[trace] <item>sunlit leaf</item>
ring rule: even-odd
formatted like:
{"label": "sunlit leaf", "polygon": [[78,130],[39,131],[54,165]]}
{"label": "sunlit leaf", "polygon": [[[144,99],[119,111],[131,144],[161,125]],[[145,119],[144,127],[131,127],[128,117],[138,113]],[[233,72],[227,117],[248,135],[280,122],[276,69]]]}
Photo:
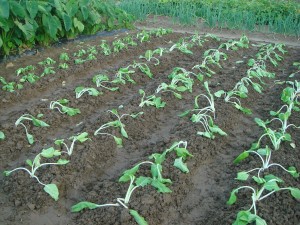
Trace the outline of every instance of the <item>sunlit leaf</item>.
{"label": "sunlit leaf", "polygon": [[44,186],[44,191],[50,195],[55,201],[57,201],[59,197],[59,192],[57,187],[56,184],[48,184]]}
{"label": "sunlit leaf", "polygon": [[94,203],[85,201],[81,202],[80,202],[75,205],[74,204],[71,208],[71,212],[78,212],[84,209],[94,209],[98,207],[98,205]]}

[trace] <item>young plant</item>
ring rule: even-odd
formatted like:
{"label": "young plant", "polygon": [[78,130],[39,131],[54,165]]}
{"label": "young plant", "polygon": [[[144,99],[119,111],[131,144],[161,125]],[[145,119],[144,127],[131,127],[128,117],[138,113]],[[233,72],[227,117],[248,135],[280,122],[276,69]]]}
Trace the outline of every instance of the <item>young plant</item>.
{"label": "young plant", "polygon": [[81,97],[83,94],[87,92],[89,94],[87,95],[93,96],[97,96],[101,94],[101,92],[100,92],[94,88],[92,88],[86,87],[86,88],[82,86],[77,87],[75,89],[76,97],[77,99]]}
{"label": "young plant", "polygon": [[133,62],[135,63],[131,66],[134,68],[139,68],[141,72],[148,76],[149,78],[153,78],[153,75],[151,71],[150,70],[150,69],[147,64],[143,63],[139,63]]}
{"label": "young plant", "polygon": [[133,42],[133,38],[131,36],[127,36],[123,38],[123,41],[126,42],[127,45],[133,46],[137,46],[137,44],[134,40]]}
{"label": "young plant", "polygon": [[156,52],[156,49],[155,51],[149,50],[146,51],[144,56],[142,56],[142,55],[138,57],[141,59],[146,59],[149,63],[151,60],[155,60],[157,62],[153,64],[155,65],[159,65],[160,63],[159,59],[153,56]]}
{"label": "young plant", "polygon": [[59,59],[62,61],[69,61],[70,59],[69,55],[66,53],[61,53]]}
{"label": "young plant", "polygon": [[157,109],[165,107],[166,103],[161,100],[161,97],[157,97],[154,95],[152,95],[145,97],[145,92],[141,89],[140,88],[139,93],[141,96],[142,94],[141,104],[140,102],[139,107],[143,107],[144,105],[149,106],[155,106]]}
{"label": "young plant", "polygon": [[103,54],[107,56],[111,54],[111,49],[109,45],[107,44],[106,40],[102,40],[101,44],[100,45],[100,46],[102,50]]}
{"label": "young plant", "polygon": [[63,69],[68,69],[69,67],[70,66],[66,63],[60,63],[58,67],[58,68]]}
{"label": "young plant", "polygon": [[196,32],[195,34],[191,36],[191,42],[194,44],[199,45],[197,46],[202,47],[204,42],[208,40],[202,38],[199,34],[199,33]]}
{"label": "young plant", "polygon": [[82,64],[86,62],[86,60],[79,58],[77,59],[75,59],[74,62],[76,64]]}
{"label": "young plant", "polygon": [[75,142],[78,141],[81,143],[83,143],[88,140],[89,140],[87,131],[82,133],[75,136],[69,137],[71,138],[67,139],[72,141],[70,147],[66,144],[64,139],[55,140],[55,142],[54,143],[59,146],[62,147],[64,146],[66,149],[66,151],[61,151],[61,153],[65,153],[69,155],[70,156],[72,155],[74,148]]}
{"label": "young plant", "polygon": [[116,136],[112,134],[105,132],[102,131],[109,128],[111,127],[114,128],[119,128],[120,132],[123,137],[128,138],[128,135],[125,129],[125,125],[121,122],[121,119],[126,116],[131,116],[129,117],[135,118],[140,115],[144,113],[142,112],[140,112],[136,114],[123,114],[120,116],[115,108],[111,110],[108,110],[108,112],[112,113],[117,119],[104,124],[94,132],[94,134],[95,136],[100,134],[101,135],[107,135],[113,137],[118,147],[122,147],[122,138]]}
{"label": "young plant", "polygon": [[70,116],[73,116],[78,114],[81,113],[79,109],[75,108],[68,107],[65,105],[69,103],[69,100],[67,99],[62,99],[55,101],[51,101],[49,107],[51,110],[56,109],[62,114],[66,114]]}
{"label": "young plant", "polygon": [[46,75],[53,74],[57,73],[53,70],[55,68],[53,67],[45,67],[43,73],[42,72],[41,77],[45,76]]}
{"label": "young plant", "polygon": [[49,57],[43,61],[42,61],[37,64],[42,65],[52,65],[56,63],[56,61]]}
{"label": "young plant", "polygon": [[135,73],[135,71],[130,69],[130,67],[133,67],[133,65],[129,65],[128,67],[120,68],[116,74],[115,76],[116,78],[111,82],[117,84],[121,83],[122,84],[126,84],[126,80],[127,81],[131,83],[136,84],[136,82],[130,77],[130,73],[131,74]]}
{"label": "young plant", "polygon": [[121,41],[123,40],[115,40],[115,42],[114,40],[112,44],[113,46],[113,50],[115,53],[119,52],[125,48],[127,48],[127,45],[126,44]]}
{"label": "young plant", "polygon": [[30,145],[34,143],[34,139],[33,135],[32,135],[28,132],[27,128],[23,122],[27,120],[32,122],[33,125],[37,127],[47,127],[50,125],[39,119],[37,118],[40,118],[44,115],[42,114],[38,114],[36,119],[34,116],[33,116],[29,114],[24,114],[15,122],[15,126],[22,125],[24,127],[26,134],[27,139]]}
{"label": "young plant", "polygon": [[[168,193],[172,192],[168,186],[173,182],[169,179],[163,178],[162,173],[163,167],[163,163],[166,159],[167,154],[172,152],[172,151],[176,153],[177,157],[174,162],[174,166],[183,172],[188,173],[189,171],[185,162],[186,158],[192,156],[187,149],[187,143],[183,141],[175,142],[169,149],[165,150],[162,154],[156,153],[152,154],[149,158],[151,160],[141,162],[136,165],[130,169],[124,171],[122,175],[119,179],[119,182],[130,182],[130,183],[124,198],[117,198],[115,203],[101,204],[97,204],[90,202],[85,201],[77,203],[76,205],[72,206],[71,211],[74,212],[78,212],[84,209],[94,209],[102,207],[117,206],[117,207],[121,206],[129,210],[130,213],[134,218],[138,224],[143,225],[147,225],[147,223],[143,217],[138,214],[138,212],[132,209],[129,209],[128,205],[131,197],[133,193],[136,189],[150,185],[155,188],[158,192],[163,193]],[[140,167],[145,166],[150,166],[149,171],[150,176],[138,176]]]}
{"label": "young plant", "polygon": [[77,53],[74,53],[74,56],[77,57],[81,57],[87,54],[86,50],[82,49],[80,49],[80,51],[79,49]]}
{"label": "young plant", "polygon": [[87,51],[87,53],[94,54],[92,55],[97,55],[98,53],[97,48],[96,50],[96,46],[90,46]]}
{"label": "young plant", "polygon": [[259,60],[261,59],[265,61],[267,60],[271,60],[270,61],[275,67],[278,66],[277,60],[278,61],[282,61],[283,58],[284,57],[276,53],[276,49],[277,50],[283,54],[284,54],[288,51],[286,51],[282,48],[286,45],[280,43],[272,45],[273,44],[267,44],[262,46],[259,51],[256,55],[256,56]]}
{"label": "young plant", "polygon": [[26,66],[25,68],[20,68],[16,70],[16,72],[17,76],[22,75],[24,75],[28,72],[32,71],[36,69],[36,67],[32,65],[28,65],[30,66]]}
{"label": "young plant", "polygon": [[93,77],[93,81],[96,85],[97,87],[101,87],[106,89],[110,91],[116,91],[120,88],[118,87],[108,87],[103,84],[108,83],[114,83],[111,81],[109,81],[109,79],[107,75],[102,74],[98,74]]}
{"label": "young plant", "polygon": [[[256,224],[267,225],[266,221],[257,215],[257,203],[260,201],[277,192],[286,190],[290,191],[291,195],[295,198],[299,200],[300,198],[300,191],[298,188],[290,187],[280,188],[277,183],[281,183],[284,182],[280,179],[272,175],[267,175],[261,180],[263,181],[262,186],[258,189],[253,188],[255,187],[249,186],[242,186],[235,189],[231,192],[229,200],[227,202],[228,205],[231,205],[235,203],[237,199],[236,195],[239,191],[244,189],[249,190],[252,192],[251,199],[252,199],[252,203],[251,207],[247,210],[242,210],[238,212],[235,222],[233,224],[235,225],[242,224],[246,225],[252,223],[252,222],[256,222]],[[264,194],[265,191],[268,191],[268,193]],[[253,209],[253,214],[252,212]]]}
{"label": "young plant", "polygon": [[25,167],[19,167],[9,171],[4,171],[5,176],[9,176],[12,173],[19,170],[22,170],[26,172],[31,176],[29,177],[36,179],[39,184],[45,187],[42,189],[48,194],[56,201],[58,200],[59,196],[59,191],[56,184],[52,183],[48,184],[43,183],[37,176],[36,173],[38,169],[46,166],[53,165],[64,165],[68,163],[70,161],[63,159],[59,159],[58,161],[49,163],[45,163],[41,162],[43,158],[44,159],[51,159],[62,154],[59,150],[56,150],[52,147],[47,149],[43,149],[38,155],[36,155],[33,161],[29,159],[26,160],[26,164],[31,168],[29,170]]}
{"label": "young plant", "polygon": [[95,59],[97,59],[95,55],[91,53],[87,56],[87,57],[85,61],[97,60]]}
{"label": "young plant", "polygon": [[231,40],[230,40],[227,42],[226,43],[222,43],[219,47],[220,48],[224,48],[228,51],[230,49],[234,51],[238,50],[240,48],[248,48],[249,46],[249,40],[244,34],[240,39],[239,41]]}
{"label": "young plant", "polygon": [[20,80],[19,79],[20,83],[25,83],[26,81],[30,83],[30,84],[34,84],[36,81],[40,79],[41,78],[33,73],[28,73],[27,75],[23,75],[21,79]]}
{"label": "young plant", "polygon": [[141,41],[139,42],[145,42],[150,40],[150,33],[144,30],[142,32],[138,33],[136,37]]}
{"label": "young plant", "polygon": [[158,29],[153,31],[153,33],[154,33],[156,37],[162,37],[164,35],[171,33],[173,33],[173,30],[171,29],[158,28]]}
{"label": "young plant", "polygon": [[190,50],[188,49],[194,46],[191,45],[193,44],[187,43],[184,39],[180,39],[179,41],[172,46],[171,47],[169,50],[170,52],[174,50],[175,49],[177,49],[182,52],[186,54],[192,54],[194,53]]}

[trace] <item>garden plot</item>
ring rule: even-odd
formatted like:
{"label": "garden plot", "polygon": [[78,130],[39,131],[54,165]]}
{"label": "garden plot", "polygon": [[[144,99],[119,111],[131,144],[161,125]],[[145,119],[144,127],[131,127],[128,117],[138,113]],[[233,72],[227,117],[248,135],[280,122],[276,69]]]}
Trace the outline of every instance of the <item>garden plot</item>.
{"label": "garden plot", "polygon": [[183,34],[173,33],[169,30],[159,29],[154,31],[124,34],[114,38],[69,44],[59,49],[48,49],[39,55],[21,58],[13,63],[13,67],[3,65],[1,85],[0,133],[1,143],[1,170],[6,171],[1,178],[1,223],[11,224],[63,224],[232,224],[236,219],[264,224],[264,220],[269,224],[296,224],[299,220],[299,175],[300,161],[298,152],[300,123],[298,110],[299,82],[299,49],[290,48],[280,44],[264,44],[254,43],[245,36],[235,40],[222,40],[213,35]]}

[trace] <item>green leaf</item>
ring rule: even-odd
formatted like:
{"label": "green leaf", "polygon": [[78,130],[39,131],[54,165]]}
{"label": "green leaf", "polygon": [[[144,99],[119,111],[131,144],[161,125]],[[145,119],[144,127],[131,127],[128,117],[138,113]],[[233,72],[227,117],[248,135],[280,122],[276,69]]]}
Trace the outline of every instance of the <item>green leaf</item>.
{"label": "green leaf", "polygon": [[117,147],[120,147],[118,148],[123,147],[123,145],[122,138],[121,138],[114,136],[114,139],[117,145]]}
{"label": "green leaf", "polygon": [[175,150],[178,157],[182,157],[184,161],[188,156],[191,156],[192,158],[193,155],[189,153],[189,152],[186,148],[182,148],[176,147],[175,149],[174,147],[174,152]]}
{"label": "green leaf", "polygon": [[249,156],[249,152],[247,151],[245,151],[239,155],[234,161],[234,164],[237,164],[248,157]]}
{"label": "green leaf", "polygon": [[68,33],[69,30],[71,30],[73,24],[72,21],[71,17],[67,14],[66,13],[62,13],[62,17],[65,29]]}
{"label": "green leaf", "polygon": [[297,199],[300,199],[300,189],[291,187],[289,189],[291,193],[292,196]]}
{"label": "green leaf", "polygon": [[79,21],[75,16],[73,20],[74,26],[76,28],[81,32],[83,32],[84,28],[84,27],[83,23]]}
{"label": "green leaf", "polygon": [[182,95],[178,93],[173,92],[174,96],[179,99],[182,99]]}
{"label": "green leaf", "polygon": [[122,125],[120,128],[120,129],[122,136],[125,136],[123,137],[128,138],[128,135],[126,131]]}
{"label": "green leaf", "polygon": [[34,143],[34,139],[33,135],[32,135],[28,133],[26,133],[26,135],[28,142],[30,145]]}
{"label": "green leaf", "polygon": [[272,190],[277,191],[281,189],[279,188],[276,181],[274,180],[269,180],[271,181],[267,181],[264,185],[264,188],[269,191],[274,191]]}
{"label": "green leaf", "polygon": [[182,161],[182,157],[178,158],[176,158],[174,162],[174,166],[182,171],[182,172],[187,173],[189,172],[189,170],[187,166],[187,164]]}
{"label": "green leaf", "polygon": [[31,168],[33,164],[31,160],[29,159],[28,159],[24,162],[26,162],[26,164],[30,166]]}
{"label": "green leaf", "polygon": [[283,183],[284,181],[276,176],[272,174],[269,174],[264,177],[264,178],[266,182],[273,180],[277,181],[275,182]]}
{"label": "green leaf", "polygon": [[166,152],[161,153],[163,154],[155,153],[153,154],[148,158],[152,159],[154,158],[156,164],[162,164],[165,160],[166,156]]}
{"label": "green leaf", "polygon": [[259,184],[262,184],[266,182],[266,180],[262,178],[254,176],[252,177],[255,182]]}
{"label": "green leaf", "polygon": [[245,181],[248,179],[249,175],[247,172],[243,171],[242,172],[238,172],[237,177],[236,179],[235,177],[236,180]]}
{"label": "green leaf", "polygon": [[177,116],[182,117],[183,117],[189,114],[191,110],[187,110],[182,113]]}
{"label": "green leaf", "polygon": [[220,90],[216,92],[215,91],[214,95],[219,98],[220,97],[227,92],[223,91],[225,90]]}
{"label": "green leaf", "polygon": [[5,139],[5,135],[4,132],[0,131],[0,140],[4,140]]}
{"label": "green leaf", "polygon": [[123,172],[123,175],[119,178],[119,182],[126,182],[132,179],[129,177],[133,176],[134,178],[135,173],[138,171],[139,167],[137,164],[136,166],[135,166],[132,168]]}
{"label": "green leaf", "polygon": [[184,86],[178,86],[180,87],[176,87],[176,90],[180,92],[186,92],[184,91],[188,90],[188,88]]}
{"label": "green leaf", "polygon": [[237,190],[236,192],[236,189],[231,192],[229,200],[227,202],[228,205],[231,205],[235,203],[237,199],[236,194]]}
{"label": "green leaf", "polygon": [[149,184],[151,184],[152,180],[152,178],[148,177],[141,176],[137,178],[135,182],[137,186],[139,186],[143,187]]}
{"label": "green leaf", "polygon": [[65,165],[69,163],[69,160],[63,159],[59,159],[56,163],[59,165]]}
{"label": "green leaf", "polygon": [[41,127],[49,127],[50,125],[41,120],[37,119],[33,117],[32,120],[34,126]]}
{"label": "green leaf", "polygon": [[136,222],[140,225],[147,225],[149,224],[145,221],[144,217],[140,216],[137,211],[130,209],[129,211],[130,213],[134,218]]}
{"label": "green leaf", "polygon": [[26,12],[24,8],[21,4],[16,1],[12,1],[8,2],[10,3],[10,9],[13,14],[18,18],[22,18],[22,19],[26,17]]}
{"label": "green leaf", "polygon": [[164,193],[170,193],[172,192],[167,186],[157,179],[153,179],[151,183],[151,185],[157,189],[159,191],[157,192]]}
{"label": "green leaf", "polygon": [[52,157],[61,155],[61,152],[58,150],[56,150],[52,147],[51,147],[47,149],[43,149],[41,153],[41,157],[42,156],[46,158],[52,158]]}
{"label": "green leaf", "polygon": [[222,136],[227,136],[227,133],[226,133],[221,129],[217,126],[215,125],[211,127],[209,127],[209,128],[211,132],[216,133]]}
{"label": "green leaf", "polygon": [[10,12],[9,8],[9,4],[8,0],[0,0],[0,18],[8,19],[9,17],[9,12]]}
{"label": "green leaf", "polygon": [[299,173],[297,171],[295,167],[292,166],[288,168],[288,171],[294,178],[298,178],[299,177]]}
{"label": "green leaf", "polygon": [[74,204],[71,208],[71,212],[78,212],[82,210],[87,208],[92,210],[93,209],[97,208],[99,206],[96,204],[91,202],[83,201],[84,202],[80,202],[75,205]]}
{"label": "green leaf", "polygon": [[162,166],[159,164],[153,164],[155,165],[151,165],[151,171],[152,177],[156,179],[159,178],[159,174],[161,174],[162,170]]}
{"label": "green leaf", "polygon": [[87,139],[88,133],[86,132],[84,132],[82,133],[77,136],[76,135],[76,140],[77,140],[81,143],[82,143],[89,139],[88,137]]}
{"label": "green leaf", "polygon": [[55,201],[57,201],[59,197],[59,192],[57,187],[56,184],[48,184],[44,186],[44,191],[50,195]]}
{"label": "green leaf", "polygon": [[25,1],[26,5],[26,8],[30,15],[31,19],[34,19],[36,16],[38,12],[38,2],[33,0],[29,1]]}

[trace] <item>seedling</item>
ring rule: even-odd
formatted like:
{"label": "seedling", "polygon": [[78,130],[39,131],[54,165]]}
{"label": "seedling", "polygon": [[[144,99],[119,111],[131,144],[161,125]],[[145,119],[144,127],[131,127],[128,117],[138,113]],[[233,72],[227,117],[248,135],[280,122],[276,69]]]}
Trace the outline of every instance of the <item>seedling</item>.
{"label": "seedling", "polygon": [[91,53],[87,56],[87,57],[85,61],[97,60],[95,59],[97,59],[95,55]]}
{"label": "seedling", "polygon": [[150,40],[150,36],[149,32],[148,32],[144,30],[142,32],[138,33],[136,37],[141,41],[139,42],[145,42]]}
{"label": "seedling", "polygon": [[134,68],[139,68],[141,72],[148,76],[149,78],[153,78],[153,75],[151,71],[150,70],[150,69],[147,64],[143,63],[139,63],[133,62],[135,63],[131,66]]}
{"label": "seedling", "polygon": [[87,54],[86,50],[82,49],[81,49],[76,53],[74,53],[74,56],[79,57],[81,57]]}
{"label": "seedling", "polygon": [[9,171],[4,171],[5,176],[9,176],[12,173],[19,170],[22,170],[26,172],[31,176],[29,177],[36,179],[38,183],[44,186],[44,191],[50,195],[55,201],[57,201],[59,197],[59,192],[57,187],[56,184],[50,183],[51,184],[46,184],[40,181],[41,180],[37,177],[36,172],[39,168],[46,166],[53,165],[64,165],[68,163],[69,161],[64,159],[60,159],[56,162],[48,163],[42,163],[41,160],[44,159],[50,159],[61,155],[61,152],[58,150],[56,150],[52,147],[47,149],[43,149],[38,155],[36,155],[33,161],[29,159],[26,160],[26,164],[31,168],[29,170],[25,167],[19,167]]}
{"label": "seedling", "polygon": [[130,69],[130,67],[133,67],[133,65],[129,65],[128,67],[120,68],[116,74],[115,77],[117,78],[113,80],[112,83],[119,84],[117,83],[126,84],[126,80],[127,81],[131,83],[136,84],[136,82],[130,77],[130,73],[131,74],[135,73],[135,71]]}
{"label": "seedling", "polygon": [[120,116],[115,108],[111,110],[108,110],[108,112],[112,113],[117,119],[104,124],[94,132],[94,134],[95,136],[100,134],[101,135],[107,135],[113,137],[118,147],[122,147],[122,138],[116,136],[112,134],[105,132],[101,132],[104,130],[111,127],[114,128],[119,128],[120,132],[123,137],[128,138],[128,135],[125,129],[125,125],[121,122],[121,119],[126,116],[131,116],[129,117],[135,118],[140,115],[144,113],[142,112],[140,112],[136,114],[123,114]]}
{"label": "seedling", "polygon": [[[122,176],[119,178],[119,182],[130,182],[128,189],[124,198],[117,198],[115,203],[101,204],[101,205],[90,202],[80,202],[73,206],[72,205],[71,212],[78,212],[86,208],[90,209],[94,209],[102,207],[115,206],[122,206],[129,210],[130,214],[133,216],[137,223],[142,225],[147,224],[144,218],[139,215],[137,211],[128,208],[128,204],[133,193],[137,188],[144,187],[147,185],[153,186],[158,192],[163,193],[169,193],[172,191],[166,186],[173,182],[169,179],[163,178],[162,173],[162,163],[165,161],[167,154],[173,151],[176,152],[177,158],[175,159],[174,166],[182,171],[182,172],[187,173],[189,172],[186,163],[184,163],[187,157],[192,156],[187,149],[187,143],[183,141],[175,142],[169,149],[165,150],[162,154],[156,153],[153,154],[148,158],[154,161],[144,161],[139,163],[132,168],[123,172]],[[149,172],[151,176],[137,176],[140,167],[147,165],[150,167]]]}
{"label": "seedling", "polygon": [[261,172],[262,173],[266,170],[267,170],[271,167],[279,167],[283,170],[287,172],[295,178],[299,178],[299,174],[296,169],[296,168],[292,166],[287,169],[280,164],[276,163],[270,163],[271,159],[272,151],[267,145],[265,148],[261,148],[256,150],[252,150],[252,149],[245,151],[238,156],[234,161],[235,164],[237,164],[248,157],[251,153],[259,157],[262,163],[262,166],[260,167],[255,168],[248,171],[243,171],[238,173],[236,179],[239,180],[243,181],[247,180],[252,172],[257,171],[257,176],[253,176],[252,178],[259,184],[261,184],[265,182],[261,176]]}
{"label": "seedling", "polygon": [[22,76],[22,77],[19,81],[22,83],[26,82],[26,81],[32,84],[36,82],[36,81],[40,79],[40,77],[39,77],[33,73],[29,73],[26,75]]}
{"label": "seedling", "polygon": [[206,40],[207,42],[207,40],[202,38],[198,33],[194,33],[196,34],[192,35],[191,40],[191,42],[201,47]]}
{"label": "seedling", "polygon": [[28,132],[27,128],[23,122],[23,121],[28,120],[28,121],[32,121],[33,125],[37,127],[48,127],[49,125],[43,121],[37,118],[40,118],[44,115],[42,114],[38,114],[36,118],[33,116],[29,114],[24,114],[15,122],[15,126],[22,125],[24,127],[26,134],[27,139],[30,145],[34,143],[34,136],[29,133]]}
{"label": "seedling", "polygon": [[204,37],[212,38],[213,39],[217,41],[220,41],[221,39],[215,35],[210,33],[207,33]]}
{"label": "seedling", "polygon": [[49,57],[43,61],[42,61],[37,64],[42,65],[52,65],[56,63],[56,61]]}
{"label": "seedling", "polygon": [[74,62],[76,64],[82,64],[87,60],[84,60],[80,58],[79,59],[75,59]]}
{"label": "seedling", "polygon": [[114,40],[112,44],[113,46],[113,50],[115,53],[119,52],[125,48],[127,48],[127,45],[126,44],[121,41],[123,40],[115,40],[115,42]]}
{"label": "seedling", "polygon": [[43,73],[42,72],[41,77],[45,76],[46,75],[53,74],[57,73],[53,70],[55,68],[53,67],[45,67]]}
{"label": "seedling", "polygon": [[87,53],[94,54],[92,55],[97,55],[98,53],[97,49],[96,51],[96,46],[90,46],[87,51]]}
{"label": "seedling", "polygon": [[111,54],[111,49],[109,45],[107,44],[106,40],[102,40],[102,44],[101,42],[100,47],[102,48],[102,52],[105,53],[103,54],[107,56]]}
{"label": "seedling", "polygon": [[[153,56],[156,52],[157,53],[155,49],[155,51],[149,50],[146,51],[144,56],[142,56],[142,55],[138,57],[141,59],[146,59],[149,63],[151,60],[155,60],[157,62],[153,64],[155,65],[159,65],[160,63],[159,59]],[[160,54],[162,54],[163,50],[162,51]]]}
{"label": "seedling", "polygon": [[66,144],[64,139],[60,139],[55,141],[54,143],[57,145],[62,147],[63,145],[66,149],[66,151],[61,151],[61,153],[65,153],[69,155],[70,156],[72,155],[74,148],[75,142],[78,141],[81,143],[85,142],[85,141],[89,140],[87,131],[82,133],[75,136],[70,137],[68,140],[73,140],[69,148],[67,144]]}
{"label": "seedling", "polygon": [[67,99],[62,99],[55,101],[51,101],[49,106],[51,110],[56,109],[62,114],[66,114],[70,116],[73,116],[78,114],[81,113],[79,109],[75,108],[68,107],[65,105],[69,103],[69,100]]}
{"label": "seedling", "polygon": [[3,141],[5,139],[5,135],[3,131],[0,131],[0,141]]}
{"label": "seedling", "polygon": [[280,44],[273,44],[275,45],[269,44],[263,45],[260,49],[258,53],[256,55],[257,58],[266,61],[266,60],[270,60],[270,61],[275,67],[279,65],[278,64],[277,61],[281,61],[283,58],[282,56],[276,53],[276,49],[277,50],[283,54],[284,54],[288,51],[286,51],[282,48],[286,45],[278,43]]}
{"label": "seedling", "polygon": [[238,50],[240,48],[248,48],[249,46],[249,40],[244,34],[240,39],[239,41],[229,40],[228,42],[224,43],[223,43],[218,47],[220,48],[224,48],[224,46],[227,51],[230,49],[234,51]]}
{"label": "seedling", "polygon": [[171,33],[173,33],[172,29],[170,29],[158,28],[158,29],[153,31],[154,34],[155,32],[155,36],[158,37],[162,37],[164,35]]}
{"label": "seedling", "polygon": [[139,93],[141,96],[142,94],[141,104],[140,102],[139,107],[143,107],[144,105],[149,106],[155,106],[157,109],[165,107],[166,103],[161,100],[161,97],[157,97],[154,95],[152,95],[145,97],[145,92],[141,89],[140,88]]}
{"label": "seedling", "polygon": [[32,71],[36,69],[36,67],[32,65],[28,65],[30,66],[26,66],[25,68],[20,68],[16,70],[17,77],[18,76],[23,74],[24,75],[28,72]]}
{"label": "seedling", "polygon": [[183,39],[180,39],[179,42],[176,43],[172,46],[171,47],[169,50],[170,52],[174,50],[175,49],[177,49],[182,52],[186,54],[192,54],[194,53],[190,50],[188,49],[192,47],[192,44],[188,43]]}
{"label": "seedling", "polygon": [[137,44],[134,40],[133,42],[133,38],[131,36],[127,36],[123,38],[123,41],[127,43],[127,45],[133,46],[137,46]]}
{"label": "seedling", "polygon": [[78,86],[80,87],[75,88],[76,97],[77,99],[79,98],[86,92],[89,94],[87,95],[93,96],[97,96],[101,94],[101,92],[100,92],[94,88],[92,88],[86,87],[86,88],[82,86]]}
{"label": "seedling", "polygon": [[111,81],[109,81],[109,79],[107,75],[102,74],[98,74],[93,77],[93,81],[96,85],[97,87],[101,87],[106,89],[110,91],[116,91],[120,88],[116,87],[108,87],[103,84],[108,83],[114,83]]}
{"label": "seedling", "polygon": [[247,75],[251,80],[251,78],[255,78],[259,79],[262,84],[264,84],[264,82],[262,82],[261,78],[265,77],[270,78],[275,78],[275,73],[268,72],[266,69],[265,61],[263,60],[258,60],[250,59],[248,62],[248,66],[252,67],[247,70]]}
{"label": "seedling", "polygon": [[69,67],[70,66],[66,63],[60,63],[58,67],[58,68],[63,69],[68,69]]}
{"label": "seedling", "polygon": [[297,71],[292,73],[292,74],[289,75],[290,78],[293,78],[296,74],[300,73],[300,62],[295,62],[294,61],[293,66],[297,67]]}
{"label": "seedling", "polygon": [[62,61],[69,61],[70,58],[68,54],[66,53],[61,53],[59,59]]}
{"label": "seedling", "polygon": [[[245,211],[243,210],[238,213],[235,221],[234,224],[249,224],[253,222],[257,222],[255,223],[258,224],[267,225],[266,221],[257,215],[257,202],[258,202],[277,192],[286,190],[290,191],[291,195],[296,199],[300,199],[300,190],[297,188],[292,187],[280,188],[277,183],[281,183],[284,182],[280,179],[272,175],[267,175],[262,179],[263,183],[263,184],[260,189],[256,190],[256,189],[250,186],[242,186],[237,188],[232,191],[229,199],[227,202],[228,205],[232,205],[236,202],[237,198],[236,194],[241,190],[243,189],[247,189],[251,191],[252,193],[251,197],[252,201],[252,205],[249,209]],[[268,191],[268,193],[264,194],[265,191]],[[254,213],[251,212],[252,209]]]}

